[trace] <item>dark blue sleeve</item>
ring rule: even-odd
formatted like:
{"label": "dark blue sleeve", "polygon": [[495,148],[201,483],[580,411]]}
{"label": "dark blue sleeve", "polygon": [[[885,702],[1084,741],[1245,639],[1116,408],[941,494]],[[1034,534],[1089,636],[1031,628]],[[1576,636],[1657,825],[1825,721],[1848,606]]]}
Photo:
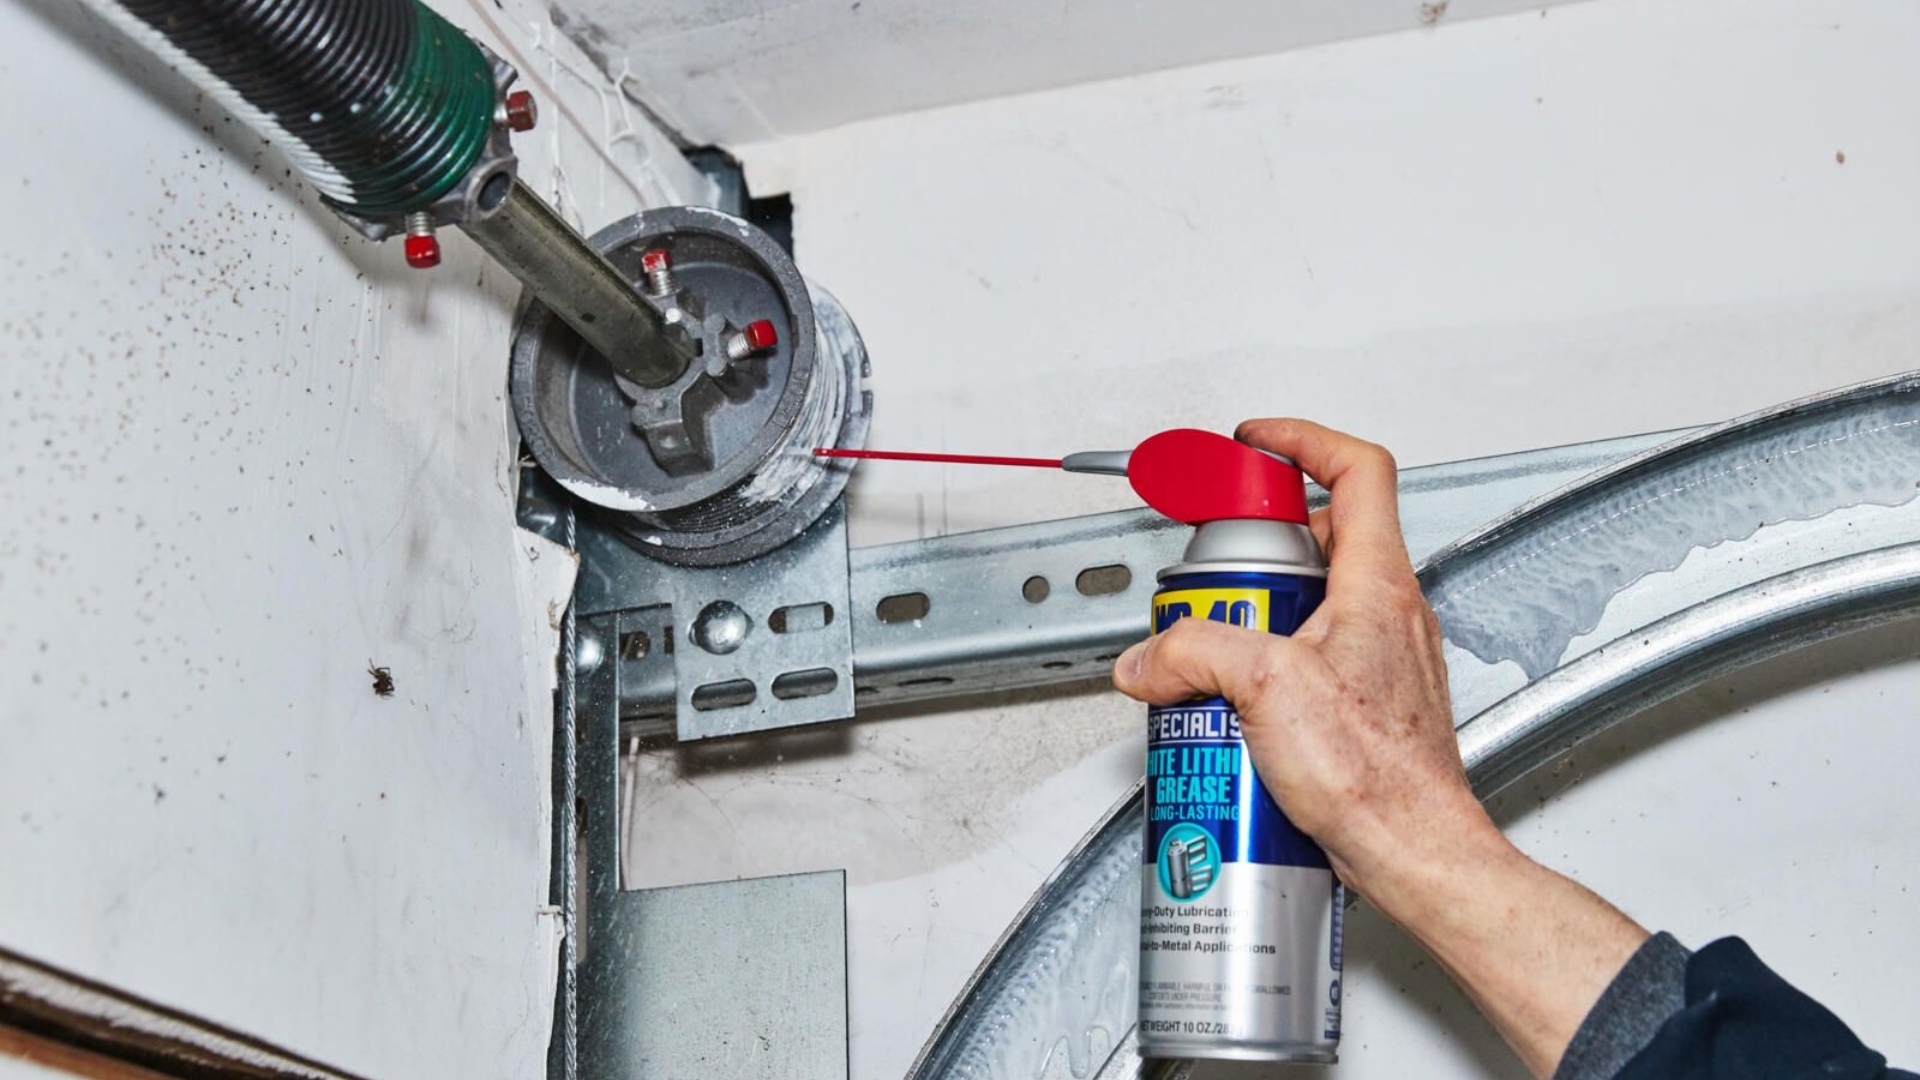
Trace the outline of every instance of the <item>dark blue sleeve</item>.
{"label": "dark blue sleeve", "polygon": [[1684,1006],[1666,1020],[1648,1044],[1617,1074],[1617,1080],[1847,1080],[1920,1080],[1912,1074],[1889,1068],[1883,1056],[1865,1046],[1837,1017],[1767,968],[1741,939],[1724,938],[1694,953],[1686,965]]}

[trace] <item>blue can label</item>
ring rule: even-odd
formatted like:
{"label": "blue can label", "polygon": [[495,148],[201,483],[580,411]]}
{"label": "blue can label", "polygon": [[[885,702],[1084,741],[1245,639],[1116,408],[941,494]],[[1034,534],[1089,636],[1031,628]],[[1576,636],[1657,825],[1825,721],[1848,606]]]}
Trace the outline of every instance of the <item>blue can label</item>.
{"label": "blue can label", "polygon": [[[1259,780],[1246,753],[1237,711],[1222,698],[1212,697],[1178,705],[1151,708],[1148,715],[1148,761],[1146,770],[1149,848],[1166,864],[1168,850],[1190,851],[1196,842],[1203,844],[1210,864],[1243,863],[1330,868],[1323,851],[1287,820]],[[1202,576],[1204,585],[1183,588],[1178,578],[1154,599],[1154,633],[1162,632],[1182,618],[1198,617],[1266,632],[1291,634],[1319,603],[1323,587],[1319,579],[1238,573]],[[1163,865],[1162,879],[1172,879],[1171,869]],[[1245,585],[1233,579],[1255,579]]]}
{"label": "blue can label", "polygon": [[[1149,710],[1141,949],[1140,1034],[1143,1051],[1158,1055],[1330,1060],[1339,1035],[1340,929],[1336,885],[1324,852],[1286,819],[1255,773],[1242,736],[1240,715],[1225,699],[1214,697]],[[1321,579],[1279,574],[1225,572],[1185,575],[1169,580],[1154,600],[1154,631],[1160,633],[1182,618],[1204,618],[1266,632],[1289,634],[1309,616],[1324,592]]]}

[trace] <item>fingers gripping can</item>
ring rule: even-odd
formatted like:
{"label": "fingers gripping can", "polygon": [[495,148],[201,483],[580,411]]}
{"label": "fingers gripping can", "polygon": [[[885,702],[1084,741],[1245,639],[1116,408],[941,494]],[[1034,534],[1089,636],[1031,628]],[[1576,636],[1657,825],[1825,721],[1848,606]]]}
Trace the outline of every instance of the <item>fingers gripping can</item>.
{"label": "fingers gripping can", "polygon": [[[1239,714],[1224,698],[1212,697],[1149,710],[1139,1003],[1139,1044],[1143,1056],[1313,1062],[1335,1061],[1339,1035],[1343,893],[1322,850],[1287,820],[1257,777],[1241,734]],[[1324,597],[1325,561],[1308,528],[1290,521],[1222,520],[1200,525],[1181,563],[1162,571],[1153,605],[1153,632],[1162,633],[1181,618],[1206,618],[1268,633],[1291,634]]]}

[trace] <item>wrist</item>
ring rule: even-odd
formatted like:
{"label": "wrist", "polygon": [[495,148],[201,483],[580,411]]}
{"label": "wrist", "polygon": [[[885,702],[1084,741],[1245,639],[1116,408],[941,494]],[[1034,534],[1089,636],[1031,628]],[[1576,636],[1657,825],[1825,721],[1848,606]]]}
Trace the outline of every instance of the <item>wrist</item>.
{"label": "wrist", "polygon": [[1421,927],[1473,897],[1484,896],[1491,882],[1538,867],[1502,834],[1469,793],[1465,803],[1424,815],[1418,828],[1376,829],[1372,837],[1343,845],[1334,858],[1342,880],[1398,924],[1420,937]]}

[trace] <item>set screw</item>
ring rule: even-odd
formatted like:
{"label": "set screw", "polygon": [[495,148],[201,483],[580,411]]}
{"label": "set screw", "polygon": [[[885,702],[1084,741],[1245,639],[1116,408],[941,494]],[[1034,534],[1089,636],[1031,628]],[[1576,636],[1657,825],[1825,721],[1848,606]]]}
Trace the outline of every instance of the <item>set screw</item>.
{"label": "set screw", "polygon": [[777,332],[771,320],[761,319],[750,323],[746,328],[731,335],[725,343],[729,360],[737,361],[772,348],[778,343]]}
{"label": "set screw", "polygon": [[640,265],[646,280],[646,289],[649,294],[657,297],[669,295],[674,287],[671,266],[671,257],[667,249],[655,248],[642,253]]}
{"label": "set screw", "polygon": [[496,119],[515,132],[528,132],[536,126],[538,115],[537,104],[531,92],[523,89],[510,92],[501,105],[499,114]]}
{"label": "set screw", "polygon": [[408,265],[416,269],[427,269],[438,265],[441,260],[441,253],[430,215],[422,210],[407,214],[404,253]]}

